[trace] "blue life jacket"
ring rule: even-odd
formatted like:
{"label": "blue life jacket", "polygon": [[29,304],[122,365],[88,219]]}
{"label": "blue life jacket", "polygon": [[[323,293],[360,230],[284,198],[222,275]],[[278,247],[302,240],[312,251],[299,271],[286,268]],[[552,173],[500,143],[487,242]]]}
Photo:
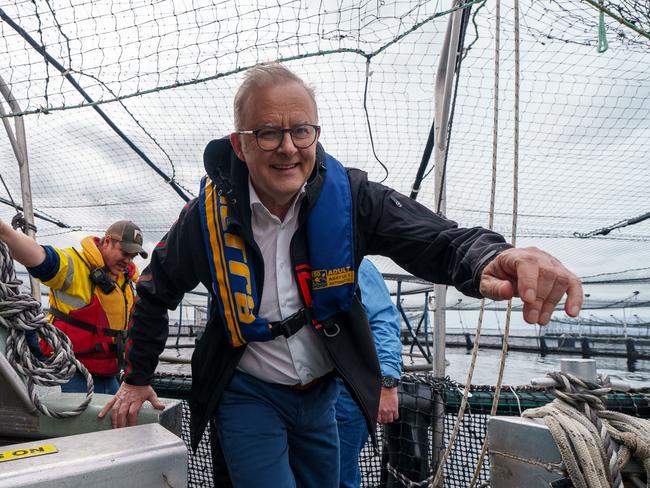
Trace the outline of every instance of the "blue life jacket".
{"label": "blue life jacket", "polygon": [[[323,173],[324,181],[321,191],[307,218],[307,234],[309,263],[297,263],[298,281],[301,295],[306,304],[312,308],[312,314],[315,325],[330,318],[338,312],[350,310],[356,285],[352,215],[352,197],[346,170],[339,161],[326,153]],[[267,341],[273,339],[269,321],[257,315],[261,296],[256,287],[250,248],[240,236],[228,230],[229,203],[227,198],[207,175],[201,179],[199,202],[202,230],[211,273],[213,290],[227,335],[232,346],[237,347],[251,341]],[[299,278],[306,272],[311,272],[307,280]]]}

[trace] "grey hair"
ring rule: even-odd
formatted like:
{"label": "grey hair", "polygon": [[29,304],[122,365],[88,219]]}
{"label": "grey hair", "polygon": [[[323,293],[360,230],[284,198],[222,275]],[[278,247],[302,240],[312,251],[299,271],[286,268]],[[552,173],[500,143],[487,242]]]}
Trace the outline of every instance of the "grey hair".
{"label": "grey hair", "polygon": [[253,90],[287,82],[294,82],[299,84],[306,90],[312,101],[317,114],[317,106],[314,88],[308,85],[298,76],[280,63],[274,62],[257,65],[247,70],[243,81],[238,89],[234,98],[234,122],[236,130],[244,130],[242,123],[243,116],[249,95]]}

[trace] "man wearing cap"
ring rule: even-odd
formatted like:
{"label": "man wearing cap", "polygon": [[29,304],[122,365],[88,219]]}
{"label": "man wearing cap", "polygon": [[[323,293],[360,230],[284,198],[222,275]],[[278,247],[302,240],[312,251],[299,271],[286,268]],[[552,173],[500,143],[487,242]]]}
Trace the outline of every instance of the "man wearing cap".
{"label": "man wearing cap", "polygon": [[[49,288],[50,322],[70,337],[75,355],[93,376],[95,392],[114,394],[119,386],[118,375],[122,367],[126,331],[130,313],[134,303],[134,283],[138,276],[138,270],[132,260],[138,255],[146,259],[147,254],[142,247],[143,237],[141,229],[131,221],[123,220],[111,224],[103,237],[89,236],[81,240],[81,249],[71,248],[60,249],[50,246],[41,246],[25,235],[16,231],[0,220],[0,239],[6,243],[13,257],[25,266],[31,275],[42,281]],[[67,384],[60,386],[63,392],[85,392],[87,387],[85,378],[78,371]],[[45,355],[52,353],[49,345],[41,343]]]}

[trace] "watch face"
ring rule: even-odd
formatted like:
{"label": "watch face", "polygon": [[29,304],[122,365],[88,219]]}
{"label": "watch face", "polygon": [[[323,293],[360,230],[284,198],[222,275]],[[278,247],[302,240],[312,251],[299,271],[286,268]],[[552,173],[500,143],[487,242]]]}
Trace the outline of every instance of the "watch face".
{"label": "watch face", "polygon": [[391,377],[382,377],[382,387],[387,388],[394,388],[398,386],[399,382],[399,380],[395,378]]}

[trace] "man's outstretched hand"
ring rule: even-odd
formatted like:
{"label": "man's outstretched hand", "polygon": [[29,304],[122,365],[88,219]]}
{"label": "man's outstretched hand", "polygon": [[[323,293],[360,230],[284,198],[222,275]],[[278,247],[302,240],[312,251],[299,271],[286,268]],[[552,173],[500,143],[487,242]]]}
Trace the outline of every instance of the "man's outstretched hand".
{"label": "man's outstretched hand", "polygon": [[153,407],[162,411],[165,407],[159,400],[155,392],[151,386],[138,386],[122,383],[115,395],[104,407],[98,416],[101,420],[110,410],[111,414],[111,423],[113,428],[116,428],[136,425],[138,413],[144,402],[149,401]]}
{"label": "man's outstretched hand", "polygon": [[499,300],[507,300],[517,296],[521,298],[524,304],[523,317],[529,323],[548,324],[553,310],[566,293],[565,312],[572,317],[577,316],[583,303],[583,292],[580,279],[549,254],[537,248],[528,248],[513,248],[505,250],[487,265],[481,274],[480,291],[484,297]]}

